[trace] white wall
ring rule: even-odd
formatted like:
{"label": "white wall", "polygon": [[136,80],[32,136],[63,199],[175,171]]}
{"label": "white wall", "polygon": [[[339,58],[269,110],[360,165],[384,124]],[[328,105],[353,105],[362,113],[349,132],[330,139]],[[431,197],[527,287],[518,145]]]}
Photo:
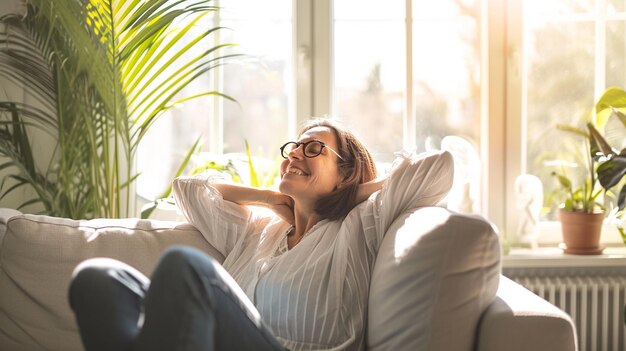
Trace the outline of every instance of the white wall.
{"label": "white wall", "polygon": [[[33,198],[35,192],[28,187],[24,186],[0,200],[0,207],[16,208],[27,200]],[[6,100],[28,102],[24,89],[0,78],[0,100],[7,101]],[[49,139],[41,135],[41,133],[32,133],[33,147],[35,154],[44,158],[49,158],[53,148]],[[0,3],[0,16],[11,13],[24,13],[25,9],[23,1],[19,0],[2,0]],[[23,212],[35,213],[40,211],[42,207],[38,205],[22,208]],[[8,174],[14,173],[15,169],[6,169],[0,172],[0,179],[4,181]],[[7,180],[3,187],[2,192],[10,187],[15,181]],[[41,161],[38,167],[48,167]],[[0,158],[0,163],[4,163],[5,158]]]}

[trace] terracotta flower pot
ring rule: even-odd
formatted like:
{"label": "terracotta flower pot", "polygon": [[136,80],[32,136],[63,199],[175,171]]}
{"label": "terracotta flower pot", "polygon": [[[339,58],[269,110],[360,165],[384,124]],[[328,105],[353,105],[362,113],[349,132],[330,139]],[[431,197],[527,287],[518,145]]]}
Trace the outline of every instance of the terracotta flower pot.
{"label": "terracotta flower pot", "polygon": [[604,218],[604,213],[588,213],[571,211],[559,210],[559,218],[561,223],[563,239],[565,245],[564,250],[566,253],[581,254],[598,254],[602,252],[602,249],[599,245],[602,226]]}

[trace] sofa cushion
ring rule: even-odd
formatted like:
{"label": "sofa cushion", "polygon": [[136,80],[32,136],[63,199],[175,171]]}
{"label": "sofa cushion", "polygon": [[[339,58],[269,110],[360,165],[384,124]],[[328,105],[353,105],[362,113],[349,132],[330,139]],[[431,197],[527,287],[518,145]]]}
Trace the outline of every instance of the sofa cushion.
{"label": "sofa cushion", "polygon": [[84,221],[33,215],[19,215],[8,220],[7,229],[0,251],[0,350],[33,350],[38,349],[71,351],[82,349],[74,318],[69,306],[67,295],[72,270],[83,260],[94,257],[111,257],[127,263],[149,276],[162,252],[168,247],[175,244],[191,245],[222,260],[216,250],[210,246],[198,231],[189,224],[148,220],[128,219],[103,219]]}
{"label": "sofa cushion", "polygon": [[456,214],[445,209],[433,207],[419,209],[398,218],[387,233],[380,248],[372,275],[369,302],[367,342],[370,350],[444,350],[449,351],[464,350],[469,351],[473,349],[479,319],[486,307],[494,300],[499,281],[500,269],[500,249],[497,235],[489,223],[480,217]]}

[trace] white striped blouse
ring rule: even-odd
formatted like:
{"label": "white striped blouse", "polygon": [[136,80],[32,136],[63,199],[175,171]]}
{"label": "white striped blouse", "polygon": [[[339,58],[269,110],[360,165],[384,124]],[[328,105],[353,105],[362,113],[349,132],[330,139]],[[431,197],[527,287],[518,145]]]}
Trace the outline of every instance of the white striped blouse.
{"label": "white striped blouse", "polygon": [[217,179],[206,175],[179,178],[174,181],[173,188],[177,205],[186,217],[225,258],[223,266],[239,285],[258,310],[263,320],[282,344],[292,350],[364,350],[368,295],[371,274],[378,249],[388,228],[402,212],[418,207],[435,205],[447,194],[452,184],[453,174],[453,158],[447,151],[428,154],[401,156],[381,189],[355,208],[342,220],[335,221],[323,220],[317,223],[292,250],[286,250],[286,234],[291,226],[272,213],[259,214],[247,207],[224,201],[220,193],[210,185]]}

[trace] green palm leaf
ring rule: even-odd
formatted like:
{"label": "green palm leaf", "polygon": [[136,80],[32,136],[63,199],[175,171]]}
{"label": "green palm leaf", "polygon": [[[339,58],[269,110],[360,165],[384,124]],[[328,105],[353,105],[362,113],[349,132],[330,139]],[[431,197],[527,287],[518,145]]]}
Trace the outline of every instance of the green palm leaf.
{"label": "green palm leaf", "polygon": [[[222,28],[214,28],[206,21],[218,8],[206,0],[58,0],[33,0],[28,3],[26,16],[8,15],[0,18],[5,27],[0,32],[0,77],[16,85],[26,87],[36,103],[31,105],[10,101],[0,101],[0,131],[3,137],[0,147],[0,155],[10,160],[0,165],[0,169],[14,169],[13,184],[3,181],[0,189],[5,195],[26,184],[34,189],[38,199],[25,200],[24,205],[42,201],[48,214],[77,218],[126,216],[130,201],[129,186],[138,175],[132,174],[134,155],[141,140],[150,127],[174,104],[209,95],[224,96],[218,92],[196,92],[189,96],[179,96],[184,87],[234,56],[221,53],[231,45],[218,43],[215,36]],[[54,154],[51,159],[37,163],[29,142],[29,133],[33,128],[43,130],[55,139]],[[47,168],[39,171],[37,164],[46,164]]]}

